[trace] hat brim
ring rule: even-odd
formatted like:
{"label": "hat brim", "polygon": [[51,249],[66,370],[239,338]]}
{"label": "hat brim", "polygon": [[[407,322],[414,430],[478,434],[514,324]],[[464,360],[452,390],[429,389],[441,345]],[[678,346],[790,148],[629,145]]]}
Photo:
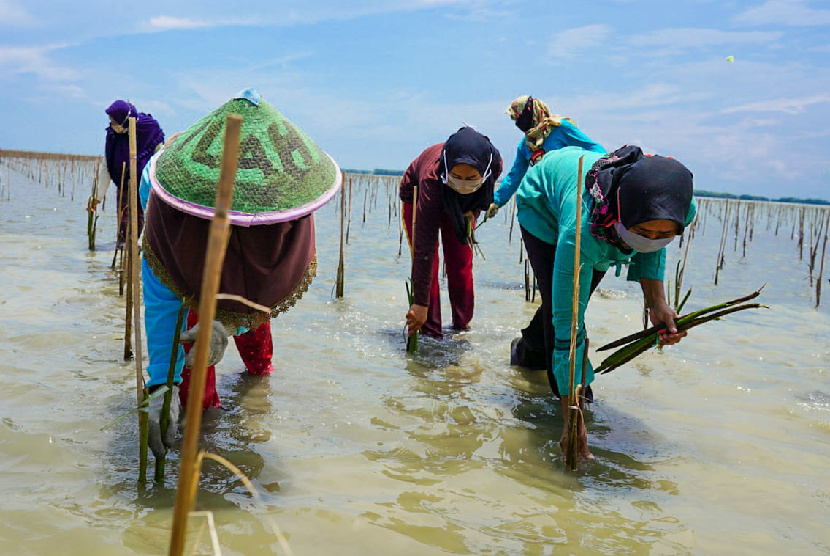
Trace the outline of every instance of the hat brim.
{"label": "hat brim", "polygon": [[[331,200],[340,188],[342,183],[342,175],[339,167],[336,162],[329,154],[324,152],[334,166],[335,170],[335,179],[331,186],[322,194],[312,201],[299,206],[284,210],[253,213],[229,210],[228,215],[231,224],[245,227],[280,223],[299,219],[317,210]],[[156,162],[159,157],[153,157],[150,162],[150,179],[151,187],[160,200],[182,212],[204,219],[212,219],[215,213],[214,208],[183,200],[166,191],[156,178]]]}

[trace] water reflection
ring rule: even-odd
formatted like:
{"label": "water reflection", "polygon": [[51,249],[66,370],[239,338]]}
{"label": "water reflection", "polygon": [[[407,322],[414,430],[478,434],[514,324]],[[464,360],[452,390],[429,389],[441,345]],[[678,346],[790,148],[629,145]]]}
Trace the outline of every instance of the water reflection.
{"label": "water reflection", "polygon": [[[265,464],[257,445],[270,441],[271,433],[263,418],[271,412],[271,391],[269,377],[259,377],[244,373],[219,376],[218,388],[222,394],[222,403],[228,409],[209,409],[203,413],[199,446],[201,450],[220,455],[236,466],[253,482],[257,479]],[[133,431],[134,423],[124,423],[112,437],[114,444],[108,452],[111,456],[111,465],[107,467],[114,471],[110,488],[120,496],[134,498],[142,507],[150,509],[170,509],[174,504],[178,478],[180,447],[185,424],[182,419],[176,444],[167,456],[164,483],[153,483],[152,478],[155,461],[153,455],[149,455],[148,483],[145,489],[137,489],[137,448]],[[241,500],[250,499],[250,494],[233,472],[217,462],[205,458],[201,467],[197,508],[210,510],[231,509],[238,506]],[[121,408],[113,410],[116,415]]]}
{"label": "water reflection", "polygon": [[[395,261],[397,234],[387,235],[387,217],[353,232],[347,251],[346,299],[331,301],[340,224],[328,208],[318,221],[320,274],[301,303],[279,319],[276,339],[281,363],[275,376],[265,381],[221,371],[219,388],[228,411],[206,415],[202,446],[229,458],[250,474],[269,508],[247,513],[254,501],[228,470],[206,461],[198,507],[214,510],[224,550],[236,554],[278,553],[263,519],[273,514],[289,533],[296,555],[321,552],[435,554],[710,553],[782,551],[816,553],[827,547],[823,516],[830,498],[822,480],[830,397],[820,380],[827,367],[828,305],[816,311],[804,289],[804,273],[794,269],[791,245],[755,244],[758,256],[732,268],[716,291],[709,285],[718,229],[708,247],[696,237],[693,252],[705,262],[688,266],[696,308],[745,294],[745,285],[773,269],[777,274],[764,294],[775,310],[702,328],[679,348],[602,378],[588,416],[596,462],[566,473],[556,442],[562,418],[543,373],[525,373],[508,366],[510,340],[532,315],[533,305],[524,302],[521,264],[495,253],[516,253],[500,223],[488,234],[488,259],[476,265],[477,307],[473,330],[436,342],[424,338],[418,355],[405,354],[402,335],[407,254]],[[4,500],[0,532],[9,545],[42,554],[62,553],[68,547],[99,554],[165,554],[179,463],[177,447],[172,453],[165,484],[136,493],[137,449],[134,415],[103,434],[97,429],[134,404],[134,366],[121,362],[124,310],[106,241],[94,255],[86,251],[85,223],[68,217],[84,203],[54,212],[53,193],[34,187],[24,206],[11,204],[0,221],[0,281],[3,285],[0,360],[0,454]],[[626,297],[603,291],[592,302],[594,334],[611,336],[621,327],[636,329],[641,317],[636,288]]]}

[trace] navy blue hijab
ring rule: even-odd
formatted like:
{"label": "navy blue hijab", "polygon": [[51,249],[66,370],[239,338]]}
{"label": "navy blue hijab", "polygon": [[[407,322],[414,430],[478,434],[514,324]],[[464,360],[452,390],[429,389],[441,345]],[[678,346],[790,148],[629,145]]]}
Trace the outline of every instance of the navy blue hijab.
{"label": "navy blue hijab", "polygon": [[466,125],[450,136],[444,144],[438,172],[445,184],[450,170],[458,164],[465,163],[477,169],[483,179],[481,187],[471,194],[461,194],[449,187],[442,188],[442,195],[444,210],[452,220],[457,238],[463,245],[468,243],[467,227],[464,213],[476,210],[486,210],[493,201],[495,182],[501,167],[501,157],[499,151],[493,146],[488,137],[470,127]]}

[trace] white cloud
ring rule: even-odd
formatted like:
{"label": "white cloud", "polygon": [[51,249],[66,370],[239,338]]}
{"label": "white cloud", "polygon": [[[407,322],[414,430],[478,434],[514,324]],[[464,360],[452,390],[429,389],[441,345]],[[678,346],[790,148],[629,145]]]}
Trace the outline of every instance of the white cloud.
{"label": "white cloud", "polygon": [[147,21],[139,25],[139,30],[149,32],[158,32],[182,30],[212,28],[234,26],[261,26],[269,23],[263,19],[257,20],[249,18],[220,18],[212,20],[204,19],[199,19],[162,15],[160,16],[152,17]]}
{"label": "white cloud", "polygon": [[29,25],[35,22],[35,20],[26,9],[16,3],[6,0],[0,0],[0,26],[9,26]]}
{"label": "white cloud", "polygon": [[630,38],[630,44],[639,47],[662,47],[681,48],[704,47],[723,45],[752,44],[767,44],[777,41],[782,37],[783,33],[779,32],[743,32],[725,31],[716,29],[676,28],[668,28]]}
{"label": "white cloud", "polygon": [[830,25],[830,10],[809,8],[803,0],[769,0],[761,5],[750,9],[737,16],[735,20],[738,24],[755,25],[821,26]]}
{"label": "white cloud", "polygon": [[209,27],[214,25],[205,21],[204,21],[187,18],[178,18],[163,15],[163,16],[152,17],[149,21],[149,27],[156,30],[188,29]]}
{"label": "white cloud", "polygon": [[555,35],[549,44],[548,50],[548,54],[551,58],[558,59],[565,59],[601,45],[610,32],[610,28],[606,25],[594,24],[559,32]]}
{"label": "white cloud", "polygon": [[[585,115],[595,113],[610,113],[623,114],[628,111],[675,105],[684,105],[701,99],[701,93],[692,92],[676,85],[664,83],[654,83],[642,86],[638,89],[624,92],[598,92],[580,96],[575,98],[551,98],[549,104],[560,108],[555,109],[566,115]],[[577,118],[583,120],[584,116]]]}
{"label": "white cloud", "polygon": [[71,84],[65,84],[61,85],[56,85],[52,90],[53,92],[58,94],[62,97],[68,97],[76,99],[86,99],[86,94],[85,90],[81,87],[77,85]]}
{"label": "white cloud", "polygon": [[78,77],[78,73],[72,69],[56,65],[47,57],[50,52],[66,47],[68,45],[48,45],[44,46],[24,47],[0,47],[0,76],[7,74],[33,74],[47,81],[69,81]]}
{"label": "white cloud", "polygon": [[[472,4],[466,0],[406,0],[394,2],[365,1],[344,3],[338,2],[320,2],[298,9],[278,10],[260,9],[252,10],[257,14],[230,18],[221,16],[214,19],[183,17],[164,15],[152,17],[139,26],[139,30],[152,32],[232,26],[289,26],[335,20],[348,20],[375,15],[445,8],[464,8],[467,18],[486,19],[501,15],[505,12],[492,10],[490,6],[499,2],[480,2]],[[447,12],[446,17],[455,17],[459,14]]]}
{"label": "white cloud", "polygon": [[815,104],[830,103],[830,94],[821,94],[808,97],[771,100],[756,102],[728,108],[721,110],[721,114],[741,112],[781,112],[789,114],[798,114],[803,112],[808,107]]}

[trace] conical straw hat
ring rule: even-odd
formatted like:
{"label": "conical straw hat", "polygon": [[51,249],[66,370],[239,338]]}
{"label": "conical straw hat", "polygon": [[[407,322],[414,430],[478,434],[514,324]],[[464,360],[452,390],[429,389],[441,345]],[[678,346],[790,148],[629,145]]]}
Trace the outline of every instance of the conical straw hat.
{"label": "conical straw hat", "polygon": [[247,89],[197,122],[177,137],[151,164],[150,176],[153,189],[162,201],[188,214],[208,219],[212,217],[222,157],[226,114],[234,113],[243,116],[242,132],[234,193],[229,215],[232,224],[247,226],[278,223],[296,219],[311,213],[331,199],[339,188],[341,180],[338,165],[314,141],[253,90]]}

